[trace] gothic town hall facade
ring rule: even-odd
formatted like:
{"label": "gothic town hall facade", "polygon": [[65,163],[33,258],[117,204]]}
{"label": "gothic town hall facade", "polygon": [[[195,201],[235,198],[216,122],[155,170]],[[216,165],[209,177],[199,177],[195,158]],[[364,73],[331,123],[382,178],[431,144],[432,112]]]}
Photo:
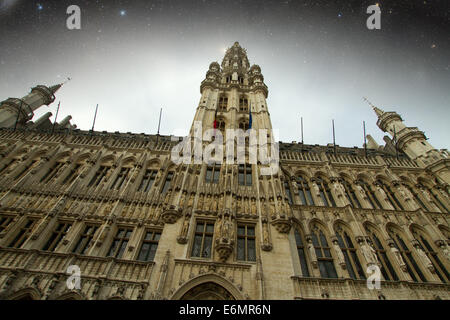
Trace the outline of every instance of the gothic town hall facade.
{"label": "gothic town hall facade", "polygon": [[[8,98],[0,106],[0,299],[392,299],[450,299],[450,244],[449,209],[450,158],[447,150],[436,150],[417,127],[406,127],[400,115],[373,107],[379,128],[397,140],[385,136],[385,146],[379,146],[369,135],[366,148],[312,145],[279,142],[279,171],[269,175],[262,175],[263,163],[248,163],[248,151],[244,163],[173,163],[170,150],[178,143],[169,136],[80,130],[70,123],[70,115],[54,125],[49,121],[50,113],[33,122],[33,111],[54,101],[60,85],[50,87],[39,85],[23,98]],[[203,131],[215,127],[225,135],[226,129],[248,129],[251,115],[253,129],[272,129],[267,102],[268,90],[259,66],[250,64],[245,50],[236,42],[226,53],[221,65],[212,62],[200,87],[201,97],[193,120],[201,122]],[[368,280],[378,268],[381,280],[378,287],[368,288]],[[78,274],[72,270],[79,270],[79,282],[68,279]]]}

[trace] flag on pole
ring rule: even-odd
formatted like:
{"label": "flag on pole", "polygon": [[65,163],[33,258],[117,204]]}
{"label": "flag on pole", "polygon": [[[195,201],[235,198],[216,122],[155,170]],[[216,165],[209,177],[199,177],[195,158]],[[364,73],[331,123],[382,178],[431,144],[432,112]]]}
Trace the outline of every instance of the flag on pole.
{"label": "flag on pole", "polygon": [[249,129],[253,128],[252,127],[252,119],[251,108],[251,104],[250,102],[249,115]]}
{"label": "flag on pole", "polygon": [[216,108],[214,116],[213,127],[215,130],[217,127],[217,108]]}

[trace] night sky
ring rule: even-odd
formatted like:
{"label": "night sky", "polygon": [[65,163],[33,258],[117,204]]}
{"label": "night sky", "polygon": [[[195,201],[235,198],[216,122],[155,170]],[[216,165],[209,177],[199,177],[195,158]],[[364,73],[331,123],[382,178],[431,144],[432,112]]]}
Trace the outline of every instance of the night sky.
{"label": "night sky", "polygon": [[[303,116],[305,144],[323,144],[332,142],[331,120],[335,119],[337,144],[344,146],[363,146],[362,120],[366,120],[366,130],[381,144],[384,133],[376,127],[376,116],[361,97],[367,96],[371,102],[386,111],[397,111],[408,125],[424,131],[432,145],[439,149],[449,147],[450,91],[450,20],[448,0],[346,1],[149,1],[128,0],[68,1],[0,0],[0,101],[10,97],[22,97],[36,84],[52,85],[73,78],[57,94],[56,103],[37,111],[35,118],[50,110],[55,116],[57,103],[61,100],[60,119],[69,114],[80,129],[87,130],[91,127],[96,103],[99,107],[95,130],[156,133],[160,106],[163,107],[161,134],[187,135],[200,98],[199,87],[211,61],[221,62],[226,49],[237,41],[247,50],[250,63],[260,65],[269,91],[268,104],[273,127],[279,130],[279,137],[283,142],[300,141],[299,116]],[[71,3],[81,7],[81,30],[67,30],[66,25],[66,9]],[[379,3],[381,11],[381,30],[367,30],[367,6]]]}

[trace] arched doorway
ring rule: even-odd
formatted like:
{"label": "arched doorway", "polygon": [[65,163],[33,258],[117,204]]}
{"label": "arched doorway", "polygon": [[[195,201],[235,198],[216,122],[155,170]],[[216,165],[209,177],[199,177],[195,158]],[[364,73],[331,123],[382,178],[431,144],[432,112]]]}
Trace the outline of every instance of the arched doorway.
{"label": "arched doorway", "polygon": [[206,282],[195,287],[191,289],[182,296],[180,300],[235,300],[233,296],[223,287],[213,282]]}
{"label": "arched doorway", "polygon": [[210,274],[205,274],[198,276],[183,284],[170,298],[173,300],[243,300],[244,297],[241,291],[232,283],[226,279],[216,274]]}

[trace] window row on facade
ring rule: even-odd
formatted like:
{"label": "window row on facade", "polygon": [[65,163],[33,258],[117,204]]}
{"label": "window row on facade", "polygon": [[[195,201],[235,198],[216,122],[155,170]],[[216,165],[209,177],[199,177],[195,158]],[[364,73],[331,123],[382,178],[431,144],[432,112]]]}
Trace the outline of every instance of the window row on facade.
{"label": "window row on facade", "polygon": [[[338,278],[338,269],[343,265],[348,272],[349,277],[355,279],[365,279],[373,273],[364,269],[361,257],[365,257],[360,245],[368,244],[375,255],[382,275],[382,280],[389,281],[406,280],[400,274],[405,271],[414,282],[427,282],[436,280],[426,274],[425,269],[432,267],[432,271],[442,283],[448,283],[450,279],[446,257],[442,257],[438,250],[425,232],[418,228],[412,228],[411,233],[413,238],[408,240],[400,229],[392,226],[387,228],[388,239],[384,239],[379,230],[371,225],[365,223],[364,228],[368,238],[359,240],[359,244],[348,229],[338,224],[335,228],[335,234],[332,238],[320,223],[312,223],[310,235],[305,235],[299,227],[294,229],[295,240],[301,272],[303,277],[313,277],[313,269],[318,268],[321,278]],[[415,243],[414,246],[406,243]],[[425,259],[420,253],[426,256]]]}
{"label": "window row on facade", "polygon": [[[213,241],[215,224],[214,221],[203,221],[199,220],[196,224],[193,233],[192,247],[190,257],[199,258],[212,258]],[[241,261],[256,261],[256,243],[255,226],[247,224],[238,224],[236,235],[236,260]],[[83,255],[88,254],[93,245],[97,235],[102,226],[98,224],[86,223],[78,233],[70,252]],[[134,227],[118,226],[110,242],[106,256],[121,259],[123,257],[134,231]],[[139,245],[139,249],[134,259],[141,261],[153,261],[161,235],[161,230],[150,230],[145,230]],[[62,244],[73,226],[73,222],[67,221],[59,221],[55,226],[46,240],[40,248],[41,250],[52,252],[58,250],[58,246]],[[23,248],[24,244],[28,240],[39,221],[38,219],[29,218],[22,223],[19,229],[15,231],[14,236],[4,246],[11,248]],[[13,222],[13,218],[8,216],[0,216],[0,233],[7,228],[9,224]]]}

